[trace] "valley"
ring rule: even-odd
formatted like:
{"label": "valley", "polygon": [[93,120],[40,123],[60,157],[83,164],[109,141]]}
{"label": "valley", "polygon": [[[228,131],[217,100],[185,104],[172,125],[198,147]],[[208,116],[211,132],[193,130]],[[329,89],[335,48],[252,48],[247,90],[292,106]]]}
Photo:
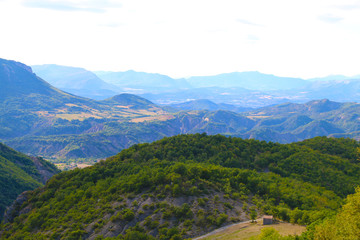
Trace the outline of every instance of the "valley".
{"label": "valley", "polygon": [[188,105],[179,105],[161,106],[141,97],[131,94],[120,94],[100,101],[76,96],[55,88],[36,76],[28,66],[12,61],[2,60],[0,106],[1,110],[0,115],[0,139],[11,147],[24,153],[36,156],[42,156],[58,164],[65,163],[64,168],[73,168],[77,163],[92,164],[99,160],[113,155],[134,144],[155,141],[167,136],[192,133],[223,134],[227,136],[233,136],[285,143],[298,141],[318,136],[351,137],[359,140],[359,104],[334,102],[326,99],[308,102],[303,104],[288,103],[255,109],[243,108],[227,104],[216,104],[208,100],[198,101]]}

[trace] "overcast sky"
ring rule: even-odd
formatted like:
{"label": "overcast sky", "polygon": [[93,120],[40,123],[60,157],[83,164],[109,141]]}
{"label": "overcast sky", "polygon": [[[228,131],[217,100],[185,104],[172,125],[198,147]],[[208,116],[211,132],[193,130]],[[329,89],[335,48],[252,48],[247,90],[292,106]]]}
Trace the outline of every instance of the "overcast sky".
{"label": "overcast sky", "polygon": [[42,64],[54,64],[81,67],[91,70],[102,70],[119,71],[132,70],[166,74],[172,77],[185,77],[199,75],[211,75],[228,72],[241,71],[258,71],[275,75],[307,78],[324,76],[332,74],[342,74],[350,76],[360,74],[360,0],[354,0],[0,0],[0,58],[16,60],[29,65]]}

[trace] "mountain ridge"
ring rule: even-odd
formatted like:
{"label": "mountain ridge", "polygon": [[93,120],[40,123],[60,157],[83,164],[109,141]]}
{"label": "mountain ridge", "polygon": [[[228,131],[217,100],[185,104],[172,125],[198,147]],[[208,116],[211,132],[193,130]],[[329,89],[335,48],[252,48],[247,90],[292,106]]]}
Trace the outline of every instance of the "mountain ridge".
{"label": "mountain ridge", "polygon": [[[336,75],[315,79],[305,79],[290,77],[281,77],[270,74],[266,74],[255,71],[226,73],[209,76],[195,76],[187,78],[176,79],[165,75],[154,73],[138,72],[131,70],[123,72],[114,72],[98,71],[93,73],[87,70],[87,74],[97,74],[98,82],[101,78],[110,84],[115,83],[116,87],[96,90],[84,88],[75,89],[70,86],[61,88],[62,90],[73,93],[73,94],[100,100],[110,97],[122,92],[138,94],[158,104],[177,104],[186,102],[190,100],[208,99],[217,103],[222,103],[244,107],[263,107],[268,105],[279,104],[288,101],[303,103],[315,99],[327,98],[336,101],[344,102],[353,101],[360,102],[360,96],[358,93],[360,89],[360,78],[358,75],[351,77]],[[65,69],[64,74],[54,69],[54,75],[62,79],[67,74]],[[83,79],[79,79],[70,85],[76,85],[78,80],[81,85]],[[246,91],[240,89],[240,88],[248,89]]]}
{"label": "mountain ridge", "polygon": [[[303,104],[295,103],[285,103],[241,113],[235,113],[221,109],[214,111],[202,110],[170,111],[147,100],[138,96],[123,94],[101,101],[78,97],[61,91],[50,85],[35,75],[23,64],[21,68],[13,62],[2,61],[2,70],[7,63],[7,69],[12,69],[13,79],[26,82],[31,81],[37,82],[33,86],[37,92],[30,89],[23,89],[16,84],[11,84],[15,97],[17,93],[22,98],[6,97],[11,92],[1,93],[0,99],[6,99],[0,105],[0,139],[10,146],[27,154],[43,156],[57,162],[61,159],[85,158],[96,159],[108,157],[133,144],[158,140],[166,136],[171,136],[179,134],[196,133],[221,134],[270,141],[278,141],[284,143],[298,141],[320,135],[325,136],[350,136],[359,140],[359,104],[353,103],[339,103],[328,100],[317,100]],[[1,85],[10,78],[5,74],[8,78],[0,78]],[[16,76],[18,69],[20,73]],[[249,90],[239,89],[247,92]]]}
{"label": "mountain ridge", "polygon": [[116,86],[108,83],[99,78],[93,73],[82,68],[64,66],[53,64],[47,64],[43,65],[35,65],[31,66],[34,72],[40,77],[48,82],[52,85],[62,90],[84,97],[88,97],[96,99],[101,100],[106,97],[110,97],[119,93]]}

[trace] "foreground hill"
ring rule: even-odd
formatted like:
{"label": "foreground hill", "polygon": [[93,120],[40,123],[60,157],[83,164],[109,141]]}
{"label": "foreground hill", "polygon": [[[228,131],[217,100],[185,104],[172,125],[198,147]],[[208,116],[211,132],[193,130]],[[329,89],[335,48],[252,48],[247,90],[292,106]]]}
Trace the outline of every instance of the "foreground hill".
{"label": "foreground hill", "polygon": [[181,239],[201,235],[214,229],[234,221],[246,220],[255,214],[272,214],[282,220],[303,224],[309,224],[321,219],[340,206],[343,196],[354,192],[354,188],[360,181],[360,167],[358,161],[358,142],[348,139],[315,138],[304,142],[284,145],[237,138],[228,138],[218,135],[194,134],[166,138],[150,144],[135,145],[106,160],[87,168],[64,172],[53,177],[45,186],[27,194],[27,200],[19,209],[19,216],[9,223],[1,226],[1,237],[8,239],[30,239],[34,237],[38,239],[80,239],[102,239],[102,237],[115,237],[129,239]]}
{"label": "foreground hill", "polygon": [[55,166],[41,158],[29,157],[13,150],[0,142],[0,219],[1,219],[6,207],[12,203],[20,193],[28,190],[32,190],[45,184],[49,178],[60,171]]}
{"label": "foreground hill", "polygon": [[328,217],[325,221],[311,229],[304,237],[312,237],[315,239],[325,240],[326,239],[330,240],[343,239],[359,239],[360,226],[359,222],[360,212],[359,208],[360,200],[360,189],[358,188],[355,194],[348,196],[344,205],[341,210],[338,211],[337,215]]}

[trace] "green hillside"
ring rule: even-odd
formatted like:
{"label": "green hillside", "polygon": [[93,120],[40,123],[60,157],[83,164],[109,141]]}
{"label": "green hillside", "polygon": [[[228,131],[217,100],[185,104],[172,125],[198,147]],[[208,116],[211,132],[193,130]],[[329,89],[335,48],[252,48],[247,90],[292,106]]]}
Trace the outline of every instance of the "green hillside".
{"label": "green hillside", "polygon": [[359,221],[360,213],[359,209],[360,199],[360,189],[358,188],[355,194],[348,196],[344,205],[336,215],[328,218],[320,224],[314,226],[310,231],[305,234],[305,237],[312,237],[315,239],[323,240],[350,239],[359,239],[360,235],[360,226]]}
{"label": "green hillside", "polygon": [[[317,138],[299,143],[283,144],[236,138],[229,138],[218,135],[194,134],[166,138],[150,144],[135,145],[106,160],[87,168],[63,172],[53,177],[44,187],[28,193],[26,202],[20,207],[21,214],[12,222],[2,226],[1,237],[9,239],[67,239],[116,237],[116,239],[181,239],[197,236],[229,223],[248,219],[255,214],[271,214],[283,220],[306,225],[322,219],[341,206],[343,197],[353,192],[360,181],[358,158],[359,143],[353,140],[340,139]],[[27,213],[22,213],[21,208],[28,209]]]}
{"label": "green hillside", "polygon": [[31,158],[12,149],[1,143],[0,144],[0,215],[0,220],[6,208],[12,203],[20,193],[28,190],[32,190],[43,185],[52,175],[60,171],[53,165],[40,158]]}

